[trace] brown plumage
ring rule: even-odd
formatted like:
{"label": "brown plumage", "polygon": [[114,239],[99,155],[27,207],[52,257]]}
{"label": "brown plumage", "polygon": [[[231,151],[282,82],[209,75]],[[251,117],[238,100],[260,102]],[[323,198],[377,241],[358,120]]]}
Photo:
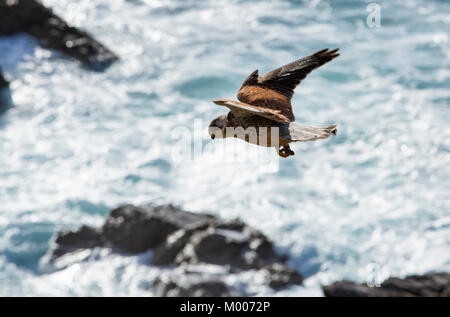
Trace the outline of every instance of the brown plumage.
{"label": "brown plumage", "polygon": [[[237,94],[239,102],[226,99],[217,99],[213,101],[217,104],[227,107],[231,110],[227,116],[221,115],[210,123],[210,134],[212,138],[216,137],[217,131],[216,127],[220,129],[222,137],[228,137],[224,128],[241,126],[245,129],[252,126],[258,128],[265,127],[270,128],[277,127],[280,131],[280,137],[276,147],[281,146],[281,150],[277,149],[278,153],[284,157],[295,154],[290,149],[288,143],[297,141],[301,142],[325,138],[332,134],[336,134],[336,124],[323,127],[306,127],[291,122],[296,120],[292,109],[291,100],[296,87],[310,72],[335,58],[339,56],[338,49],[331,50],[325,49],[306,57],[297,60],[267,73],[262,76],[258,76],[258,69],[251,73],[243,83]],[[248,136],[243,139],[250,142]],[[259,141],[250,143],[260,144]]]}
{"label": "brown plumage", "polygon": [[291,101],[295,88],[310,72],[335,58],[339,56],[338,49],[331,50],[325,49],[306,57],[302,58],[269,72],[262,76],[258,76],[258,70],[256,70],[247,77],[238,92],[238,100],[245,103],[277,110],[281,110],[281,114],[285,115],[291,122],[296,120],[292,110]]}

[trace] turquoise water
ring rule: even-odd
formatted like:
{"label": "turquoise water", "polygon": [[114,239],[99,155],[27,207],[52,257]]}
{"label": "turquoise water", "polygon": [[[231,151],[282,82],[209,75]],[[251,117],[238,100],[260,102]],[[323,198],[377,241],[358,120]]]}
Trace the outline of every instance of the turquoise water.
{"label": "turquoise water", "polygon": [[[45,272],[40,265],[55,232],[64,228],[75,228],[83,224],[100,225],[109,209],[121,203],[174,203],[187,210],[212,213],[227,219],[238,217],[270,236],[281,251],[290,253],[291,263],[307,277],[304,287],[292,287],[277,293],[263,287],[254,290],[254,295],[320,295],[320,285],[344,278],[376,284],[387,277],[450,269],[450,42],[450,3],[446,1],[379,1],[381,25],[372,29],[366,24],[368,1],[206,1],[44,0],[71,24],[83,27],[116,52],[122,59],[104,72],[90,72],[71,59],[37,46],[35,41],[24,34],[0,39],[0,65],[11,80],[13,106],[0,114],[0,295],[147,295],[157,269],[148,270],[145,264],[150,254],[124,258],[99,249],[89,261],[75,262],[54,273]],[[209,101],[217,97],[233,98],[245,77],[257,67],[261,73],[326,47],[340,47],[341,56],[313,73],[297,88],[293,101],[297,122],[309,124],[339,123],[339,133],[334,139],[294,145],[295,157],[278,161],[274,152],[230,140],[222,153],[181,160],[173,153],[179,142],[176,131],[182,130],[189,148],[220,147],[224,142],[209,140],[206,127],[210,119],[225,111]],[[225,160],[234,153],[252,153],[259,160]]]}

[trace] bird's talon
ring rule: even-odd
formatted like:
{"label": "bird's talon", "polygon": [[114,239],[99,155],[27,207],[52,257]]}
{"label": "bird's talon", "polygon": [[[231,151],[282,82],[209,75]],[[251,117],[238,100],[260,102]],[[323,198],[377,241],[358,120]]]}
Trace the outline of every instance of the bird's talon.
{"label": "bird's talon", "polygon": [[278,152],[278,153],[280,157],[281,157],[285,158],[289,156],[289,154],[285,152],[281,151]]}
{"label": "bird's talon", "polygon": [[277,151],[279,155],[280,156],[284,158],[291,156],[293,156],[295,153],[291,150],[289,146],[283,146],[283,147]]}

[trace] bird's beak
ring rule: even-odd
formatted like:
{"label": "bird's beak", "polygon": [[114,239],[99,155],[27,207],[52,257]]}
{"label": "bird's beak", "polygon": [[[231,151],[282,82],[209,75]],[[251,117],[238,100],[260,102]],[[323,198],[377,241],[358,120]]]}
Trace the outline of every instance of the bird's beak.
{"label": "bird's beak", "polygon": [[215,103],[215,104],[223,106],[226,105],[226,101],[223,99],[216,99],[212,101]]}
{"label": "bird's beak", "polygon": [[213,139],[215,139],[215,134],[211,134],[211,139],[215,140]]}

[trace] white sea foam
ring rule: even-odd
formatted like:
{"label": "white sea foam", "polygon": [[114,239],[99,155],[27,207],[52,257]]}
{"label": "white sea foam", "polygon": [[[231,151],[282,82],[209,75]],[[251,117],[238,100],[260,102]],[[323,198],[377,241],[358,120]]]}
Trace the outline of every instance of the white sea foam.
{"label": "white sea foam", "polygon": [[[38,265],[55,231],[84,224],[99,225],[109,209],[120,203],[175,203],[187,210],[212,213],[227,219],[238,217],[267,234],[281,250],[290,253],[290,263],[307,276],[305,287],[294,287],[278,292],[260,288],[254,294],[297,295],[320,294],[320,284],[343,278],[376,283],[388,276],[450,269],[450,143],[449,116],[450,96],[450,4],[440,1],[383,2],[381,6],[381,28],[369,28],[366,24],[366,1],[313,2],[277,1],[149,1],[101,0],[67,1],[45,0],[56,12],[75,25],[81,26],[119,54],[121,60],[102,73],[86,71],[78,62],[37,46],[34,40],[24,35],[0,39],[0,65],[11,80],[13,107],[0,116],[0,295],[146,295],[157,271],[142,263],[139,256],[127,257],[112,254],[93,260],[78,262],[54,273],[41,273]],[[208,121],[224,111],[209,101],[215,98],[233,98],[243,79],[257,67],[261,73],[325,47],[341,49],[341,56],[313,73],[297,88],[293,101],[298,122],[308,124],[339,123],[338,136],[327,140],[294,145],[295,156],[281,161],[277,172],[259,169],[249,160],[238,164],[220,164],[211,156],[181,164],[171,160],[172,131],[181,125],[191,130],[194,118]],[[203,135],[192,135],[195,141],[210,142],[206,129]],[[226,140],[239,151],[242,146],[239,140]],[[261,151],[262,155],[277,155],[251,146],[250,151]]]}

